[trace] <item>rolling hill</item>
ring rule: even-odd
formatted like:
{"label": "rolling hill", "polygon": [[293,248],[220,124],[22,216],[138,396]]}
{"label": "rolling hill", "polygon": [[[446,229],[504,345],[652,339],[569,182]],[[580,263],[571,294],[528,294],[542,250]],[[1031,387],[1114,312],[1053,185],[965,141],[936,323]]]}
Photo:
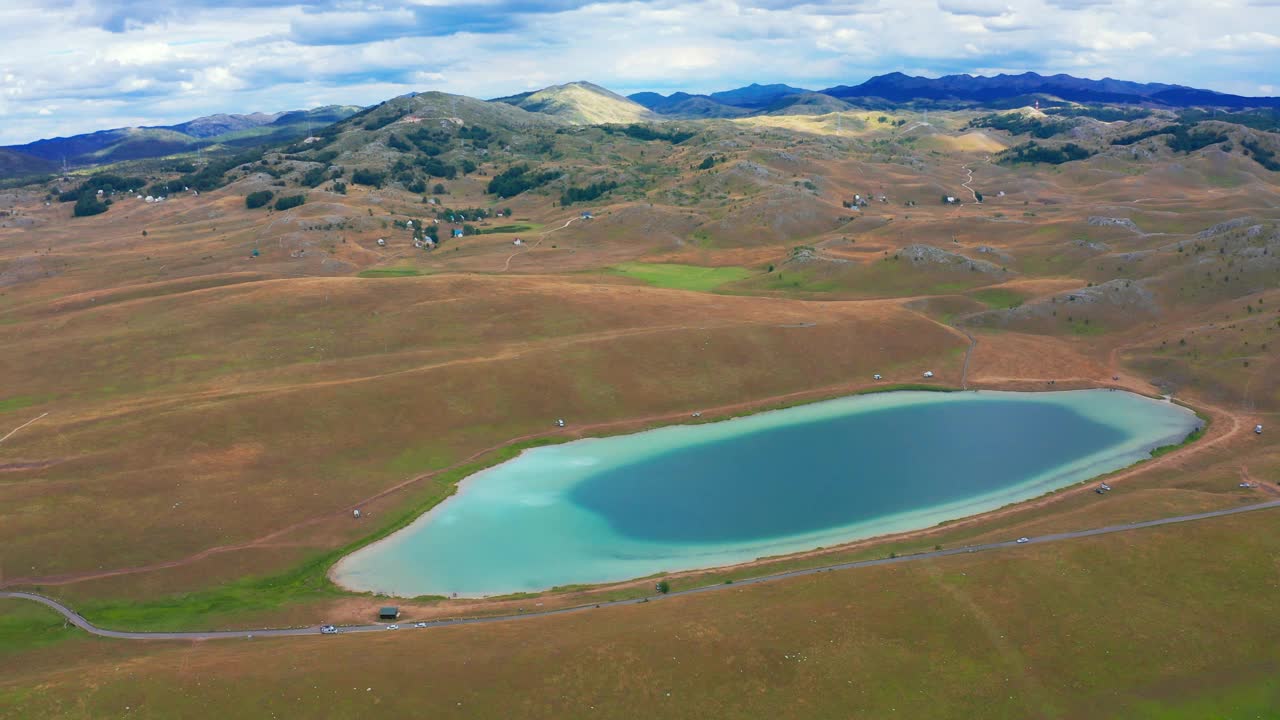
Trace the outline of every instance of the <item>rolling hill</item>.
{"label": "rolling hill", "polygon": [[676,92],[666,96],[653,92],[642,92],[629,95],[629,99],[661,115],[678,117],[684,119],[736,117],[786,106],[788,99],[812,94],[810,91],[781,84],[762,85],[753,84],[748,86],[704,95]]}
{"label": "rolling hill", "polygon": [[584,125],[612,123],[629,123],[655,119],[653,113],[641,104],[592,83],[579,81],[545,88],[534,92],[499,98],[492,101],[509,104],[527,111],[554,116],[568,123]]}
{"label": "rolling hill", "polygon": [[851,110],[854,106],[842,100],[820,93],[807,92],[799,94],[783,96],[759,112],[764,114],[777,115],[791,115],[795,114],[816,115]]}
{"label": "rolling hill", "polygon": [[705,95],[695,95],[683,92],[677,92],[667,96],[652,92],[640,92],[627,97],[660,115],[685,119],[735,117],[749,114],[749,110],[718,102]]}

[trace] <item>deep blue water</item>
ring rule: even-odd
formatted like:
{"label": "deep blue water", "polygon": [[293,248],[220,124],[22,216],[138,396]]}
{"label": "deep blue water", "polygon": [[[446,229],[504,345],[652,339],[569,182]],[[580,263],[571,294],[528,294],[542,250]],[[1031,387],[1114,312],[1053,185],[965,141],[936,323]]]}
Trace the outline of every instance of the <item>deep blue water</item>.
{"label": "deep blue water", "polygon": [[972,400],[962,404],[914,405],[766,430],[678,449],[590,476],[570,490],[569,500],[605,519],[619,534],[650,541],[715,543],[796,534],[831,528],[918,508],[939,505],[998,490],[1125,439],[1125,434],[1054,403]]}

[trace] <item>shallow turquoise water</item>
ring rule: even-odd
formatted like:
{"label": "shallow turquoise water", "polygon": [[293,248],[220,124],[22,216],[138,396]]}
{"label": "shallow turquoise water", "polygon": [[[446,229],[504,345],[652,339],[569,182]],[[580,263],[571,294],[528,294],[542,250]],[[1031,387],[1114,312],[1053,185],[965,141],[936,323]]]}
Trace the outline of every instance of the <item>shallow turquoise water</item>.
{"label": "shallow turquoise water", "polygon": [[716,423],[672,427],[626,436],[586,440],[526,451],[517,458],[466,479],[456,495],[393,536],[348,556],[335,569],[335,578],[347,587],[406,596],[430,594],[476,596],[545,589],[559,585],[616,581],[667,571],[726,565],[930,525],[1002,506],[1132,464],[1158,446],[1180,441],[1200,423],[1192,412],[1170,403],[1121,392],[1092,390],[1048,393],[965,392],[961,393],[899,392],[845,398]]}

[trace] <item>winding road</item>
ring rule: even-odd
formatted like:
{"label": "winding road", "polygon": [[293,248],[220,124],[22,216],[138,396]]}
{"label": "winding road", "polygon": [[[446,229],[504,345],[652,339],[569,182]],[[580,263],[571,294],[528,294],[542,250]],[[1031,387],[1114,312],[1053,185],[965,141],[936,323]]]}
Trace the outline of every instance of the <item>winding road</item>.
{"label": "winding road", "polygon": [[[739,580],[730,585],[722,584],[705,586],[659,595],[551,610],[508,615],[436,620],[404,625],[406,629],[413,629],[504,622],[583,612],[614,606],[641,604],[658,600],[835,571],[902,563],[970,553],[1016,548],[1023,544],[1039,544],[1220,517],[1280,507],[1280,499],[1260,503],[1214,511],[1035,537],[1022,544],[1014,540],[926,552],[903,556],[842,563]],[[319,634],[319,626],[274,629],[179,632],[132,632],[108,630],[93,625],[69,607],[57,601],[38,594],[18,591],[0,591],[0,598],[23,599],[39,603],[59,612],[68,622],[91,634],[109,638],[133,640],[208,640],[234,638],[309,636]],[[382,624],[341,627],[339,633],[387,632],[387,626]]]}
{"label": "winding road", "polygon": [[561,226],[546,231],[540,234],[537,241],[531,246],[529,246],[525,249],[514,252],[506,258],[502,272],[506,272],[509,270],[511,261],[517,256],[526,252],[532,251],[538,247],[546,236],[563,229],[567,228],[571,223],[580,218],[576,217],[569,219]]}
{"label": "winding road", "polygon": [[973,170],[968,167],[968,163],[962,166],[962,168],[968,175],[968,179],[961,185],[970,192],[975,202],[978,202],[976,191],[970,186],[974,178],[973,174]]}

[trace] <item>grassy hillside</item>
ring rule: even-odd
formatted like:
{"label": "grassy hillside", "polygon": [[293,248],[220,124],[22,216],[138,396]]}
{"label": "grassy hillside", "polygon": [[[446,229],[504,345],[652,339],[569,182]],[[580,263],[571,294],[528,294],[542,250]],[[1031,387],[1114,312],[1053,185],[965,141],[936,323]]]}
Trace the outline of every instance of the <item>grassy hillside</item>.
{"label": "grassy hillside", "polygon": [[529,111],[550,115],[569,123],[583,125],[611,123],[629,123],[655,119],[655,115],[646,108],[633,101],[594,84],[585,81],[549,87],[532,93],[499,100]]}

